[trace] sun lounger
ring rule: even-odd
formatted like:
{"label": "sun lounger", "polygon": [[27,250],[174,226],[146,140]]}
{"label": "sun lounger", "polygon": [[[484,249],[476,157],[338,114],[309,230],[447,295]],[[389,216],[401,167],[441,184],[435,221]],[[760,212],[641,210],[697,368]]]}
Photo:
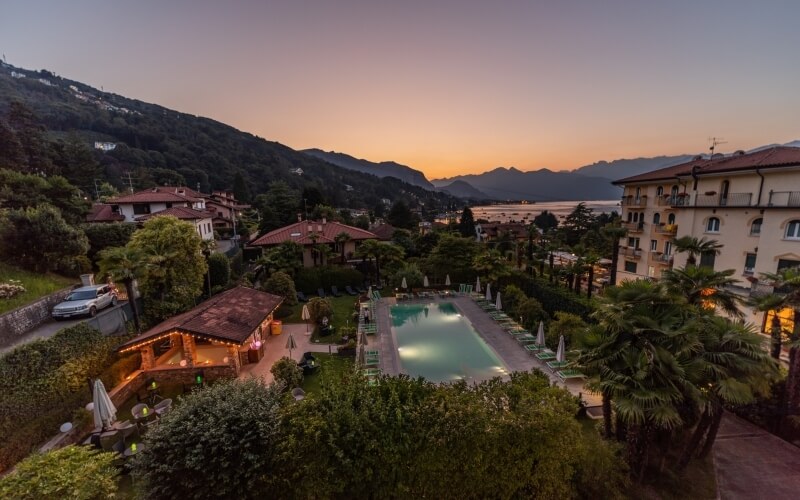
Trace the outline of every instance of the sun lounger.
{"label": "sun lounger", "polygon": [[364,287],[360,286],[356,286],[355,289],[357,292],[363,294],[367,292],[367,291]]}
{"label": "sun lounger", "polygon": [[381,373],[380,369],[374,368],[367,368],[361,370],[361,373],[366,376],[377,376]]}
{"label": "sun lounger", "polygon": [[555,373],[563,380],[578,378],[585,378],[585,375],[578,370],[572,369],[565,370],[560,370]]}
{"label": "sun lounger", "polygon": [[345,287],[345,291],[351,296],[355,296],[359,294],[349,285]]}
{"label": "sun lounger", "polygon": [[535,355],[537,359],[545,361],[547,360],[551,360],[555,359],[556,355],[555,353],[548,349],[545,349]]}
{"label": "sun lounger", "polygon": [[302,291],[298,291],[297,293],[296,291],[297,300],[300,302],[308,302],[308,300],[304,293]]}
{"label": "sun lounger", "polygon": [[534,354],[545,349],[545,347],[537,344],[525,344],[524,347],[530,354]]}
{"label": "sun lounger", "polygon": [[520,335],[515,337],[515,341],[516,340],[521,343],[527,343],[534,342],[536,341],[536,337],[532,335],[528,334],[529,335]]}
{"label": "sun lounger", "polygon": [[378,350],[366,350],[365,353],[368,356],[378,356],[380,351]]}
{"label": "sun lounger", "polygon": [[318,288],[317,293],[320,298],[325,298],[326,296],[325,292],[323,288]]}
{"label": "sun lounger", "polygon": [[567,365],[568,361],[549,361],[546,363],[548,367],[554,370],[558,370],[563,368]]}
{"label": "sun lounger", "polygon": [[331,286],[331,295],[333,295],[335,297],[341,297],[343,294],[338,291],[338,287],[336,286]]}

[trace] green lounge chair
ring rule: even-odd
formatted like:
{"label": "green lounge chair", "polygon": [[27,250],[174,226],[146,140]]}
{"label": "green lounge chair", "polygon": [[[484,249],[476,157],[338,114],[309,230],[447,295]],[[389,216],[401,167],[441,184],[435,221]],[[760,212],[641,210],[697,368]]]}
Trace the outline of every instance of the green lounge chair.
{"label": "green lounge chair", "polygon": [[366,356],[379,356],[379,353],[381,353],[377,350],[366,350],[365,352]]}
{"label": "green lounge chair", "polygon": [[529,335],[524,335],[516,336],[515,339],[516,340],[521,343],[531,343],[536,342],[536,337],[532,335],[528,334]]}
{"label": "green lounge chair", "polygon": [[547,366],[553,370],[558,370],[563,368],[567,366],[568,361],[547,361]]}
{"label": "green lounge chair", "polygon": [[578,378],[585,378],[585,375],[578,370],[572,369],[565,370],[560,370],[555,373],[563,380]]}
{"label": "green lounge chair", "polygon": [[555,353],[550,350],[545,348],[545,349],[540,352],[536,354],[536,358],[543,361],[555,359],[556,355]]}
{"label": "green lounge chair", "polygon": [[529,353],[534,354],[546,348],[544,346],[533,343],[530,344],[528,344],[524,345],[524,347]]}
{"label": "green lounge chair", "polygon": [[367,368],[361,370],[362,374],[368,377],[371,376],[377,376],[381,373],[380,369],[374,368]]}

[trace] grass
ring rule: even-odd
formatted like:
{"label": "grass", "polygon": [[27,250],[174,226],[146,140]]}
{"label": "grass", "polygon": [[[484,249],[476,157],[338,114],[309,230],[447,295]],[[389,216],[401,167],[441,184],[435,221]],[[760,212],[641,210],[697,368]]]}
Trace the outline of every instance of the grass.
{"label": "grass", "polygon": [[[333,335],[322,337],[318,336],[316,331],[312,336],[311,341],[317,343],[337,343],[342,338],[342,328],[348,325],[352,327],[354,326],[353,314],[357,297],[346,295],[340,297],[327,297],[331,302],[334,311],[331,319],[331,323],[335,330]],[[294,306],[290,315],[281,320],[285,323],[306,323],[301,319],[303,304],[301,303]]]}
{"label": "grass", "polygon": [[340,377],[348,371],[353,370],[354,364],[353,358],[341,356],[333,354],[317,353],[313,353],[315,357],[320,364],[320,368],[313,373],[304,377],[301,387],[307,393],[319,392],[322,382],[326,379]]}
{"label": "grass", "polygon": [[32,302],[42,297],[77,283],[77,280],[53,274],[42,274],[25,271],[10,265],[0,262],[0,282],[6,282],[10,280],[15,280],[20,281],[26,292],[17,295],[10,299],[0,299],[0,314],[4,313]]}

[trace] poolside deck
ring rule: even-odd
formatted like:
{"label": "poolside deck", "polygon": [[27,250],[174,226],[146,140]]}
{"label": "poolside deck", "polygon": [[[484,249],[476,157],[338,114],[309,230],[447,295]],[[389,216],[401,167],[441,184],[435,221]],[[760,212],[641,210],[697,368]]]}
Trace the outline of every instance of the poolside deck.
{"label": "poolside deck", "polygon": [[[548,376],[553,384],[566,389],[576,396],[580,393],[589,406],[600,405],[600,397],[591,393],[584,386],[583,382],[579,380],[562,381],[545,363],[532,356],[510,335],[505,332],[496,321],[478,306],[472,298],[465,296],[450,297],[433,299],[435,301],[453,303],[463,315],[467,317],[483,340],[489,345],[503,362],[509,371],[527,371],[538,369]],[[369,348],[380,350],[380,368],[383,373],[389,375],[397,375],[403,373],[397,350],[397,345],[391,327],[390,308],[398,302],[393,298],[384,298],[377,303],[376,312],[379,334],[369,338]],[[431,299],[419,299],[419,301],[427,301]]]}

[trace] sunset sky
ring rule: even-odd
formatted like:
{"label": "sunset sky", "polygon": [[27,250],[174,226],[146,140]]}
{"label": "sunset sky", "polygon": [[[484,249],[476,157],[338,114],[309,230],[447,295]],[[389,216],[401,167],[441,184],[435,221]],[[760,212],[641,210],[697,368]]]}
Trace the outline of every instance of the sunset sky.
{"label": "sunset sky", "polygon": [[200,0],[72,1],[3,0],[0,15],[0,50],[11,64],[31,69],[44,69],[116,93],[217,120],[296,149],[318,147],[376,161],[394,160],[424,171],[429,178],[481,172],[496,167],[571,169],[600,160],[707,151],[710,135],[726,139],[722,152],[800,139],[800,28],[800,1],[630,1],[562,0],[557,2],[444,0],[212,1]]}

